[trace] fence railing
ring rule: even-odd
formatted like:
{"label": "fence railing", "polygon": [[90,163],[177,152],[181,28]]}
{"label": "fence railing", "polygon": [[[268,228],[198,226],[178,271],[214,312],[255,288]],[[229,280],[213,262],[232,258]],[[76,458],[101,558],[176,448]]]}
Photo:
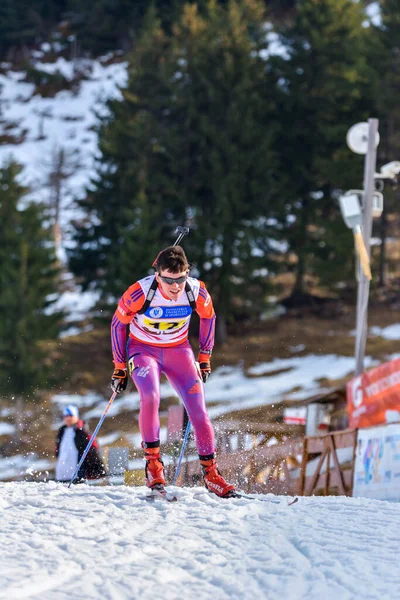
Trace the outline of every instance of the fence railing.
{"label": "fence railing", "polygon": [[317,494],[330,495],[334,494],[351,496],[352,492],[357,439],[357,429],[349,429],[341,431],[333,432],[320,436],[304,437],[303,456],[299,479],[298,494],[307,496]]}
{"label": "fence railing", "polygon": [[[250,449],[230,451],[231,439],[226,431],[216,439],[220,449],[218,456],[218,466],[228,480],[247,493],[270,493],[286,495],[299,495],[328,494],[351,495],[356,447],[357,430],[344,430],[315,436],[294,438],[269,446],[267,436],[259,442],[265,432],[253,433],[254,446]],[[179,484],[189,486],[198,484],[202,478],[197,455],[188,453],[182,465]],[[167,475],[172,481],[174,466],[168,465]]]}

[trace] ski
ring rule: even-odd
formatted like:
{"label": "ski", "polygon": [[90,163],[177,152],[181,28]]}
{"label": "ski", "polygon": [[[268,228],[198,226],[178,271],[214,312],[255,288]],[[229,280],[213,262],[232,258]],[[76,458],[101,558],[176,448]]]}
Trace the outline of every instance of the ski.
{"label": "ski", "polygon": [[165,489],[160,487],[160,488],[156,487],[151,490],[151,495],[150,493],[149,498],[161,498],[166,501],[169,502],[177,502],[178,498],[168,493]]}
{"label": "ski", "polygon": [[[276,504],[281,504],[281,500],[270,499],[268,498],[264,499],[258,498],[233,490],[227,495],[223,497],[227,499],[232,498],[241,498],[251,500],[257,500],[271,503]],[[295,497],[287,502],[287,506],[291,506],[296,503],[298,502],[298,497]]]}
{"label": "ski", "polygon": [[141,496],[137,496],[137,499],[152,502],[159,498],[168,502],[177,502],[178,498],[174,495],[170,494],[162,485],[158,485],[148,491],[151,493]]}
{"label": "ski", "polygon": [[[148,495],[138,497],[140,500],[153,501],[159,498],[168,502],[177,502],[179,498],[167,492],[167,491],[163,486],[152,488]],[[218,498],[225,499],[236,499],[256,500],[270,503],[278,505],[284,505],[284,502],[278,499],[254,497],[238,491],[233,490],[224,497],[213,494],[212,495]],[[291,506],[298,502],[299,498],[295,497],[290,499],[286,502],[286,506]]]}

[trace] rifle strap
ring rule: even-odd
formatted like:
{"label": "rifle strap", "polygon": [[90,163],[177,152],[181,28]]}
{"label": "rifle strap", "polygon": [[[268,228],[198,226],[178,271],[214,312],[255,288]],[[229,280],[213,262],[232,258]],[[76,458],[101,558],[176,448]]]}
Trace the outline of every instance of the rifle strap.
{"label": "rifle strap", "polygon": [[[138,314],[142,314],[146,312],[149,307],[158,287],[158,283],[155,277],[149,289],[144,303],[142,307],[138,312]],[[190,286],[188,282],[186,282],[185,287],[185,291],[187,295],[192,311],[196,311],[196,302],[193,291]]]}

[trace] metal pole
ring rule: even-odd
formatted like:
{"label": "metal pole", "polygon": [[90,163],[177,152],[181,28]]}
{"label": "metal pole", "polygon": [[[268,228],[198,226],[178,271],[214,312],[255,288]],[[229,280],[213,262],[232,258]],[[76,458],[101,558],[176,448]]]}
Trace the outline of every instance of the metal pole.
{"label": "metal pole", "polygon": [[180,471],[182,459],[183,459],[185,449],[188,439],[191,427],[191,424],[189,419],[188,421],[185,433],[178,462],[175,474],[173,485],[176,485],[177,483]]}
{"label": "metal pole", "polygon": [[88,443],[83,454],[69,483],[68,488],[69,488],[77,476],[80,469],[91,447],[94,442],[98,432],[111,406],[117,395],[117,391],[114,391],[109,401],[99,422]]}
{"label": "metal pole", "polygon": [[[368,149],[365,157],[364,170],[363,218],[362,233],[365,247],[370,258],[370,241],[372,230],[372,206],[373,194],[375,190],[374,176],[376,168],[376,138],[378,130],[378,119],[369,119],[368,142]],[[363,272],[360,263],[358,269],[357,303],[356,324],[355,358],[356,360],[355,375],[357,376],[362,374],[364,370],[364,360],[368,327],[367,319],[370,282]]]}

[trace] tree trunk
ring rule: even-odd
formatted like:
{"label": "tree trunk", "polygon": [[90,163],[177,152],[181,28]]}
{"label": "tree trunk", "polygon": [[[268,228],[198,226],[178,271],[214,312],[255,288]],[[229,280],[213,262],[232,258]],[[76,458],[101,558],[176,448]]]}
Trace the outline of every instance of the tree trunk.
{"label": "tree trunk", "polygon": [[295,284],[293,289],[292,294],[303,294],[305,290],[304,289],[305,262],[304,258],[300,251],[298,254],[298,260],[296,278]]}
{"label": "tree trunk", "polygon": [[226,342],[228,337],[227,332],[226,320],[225,315],[221,314],[217,314],[216,325],[215,338],[217,346],[218,345],[220,345]]}

